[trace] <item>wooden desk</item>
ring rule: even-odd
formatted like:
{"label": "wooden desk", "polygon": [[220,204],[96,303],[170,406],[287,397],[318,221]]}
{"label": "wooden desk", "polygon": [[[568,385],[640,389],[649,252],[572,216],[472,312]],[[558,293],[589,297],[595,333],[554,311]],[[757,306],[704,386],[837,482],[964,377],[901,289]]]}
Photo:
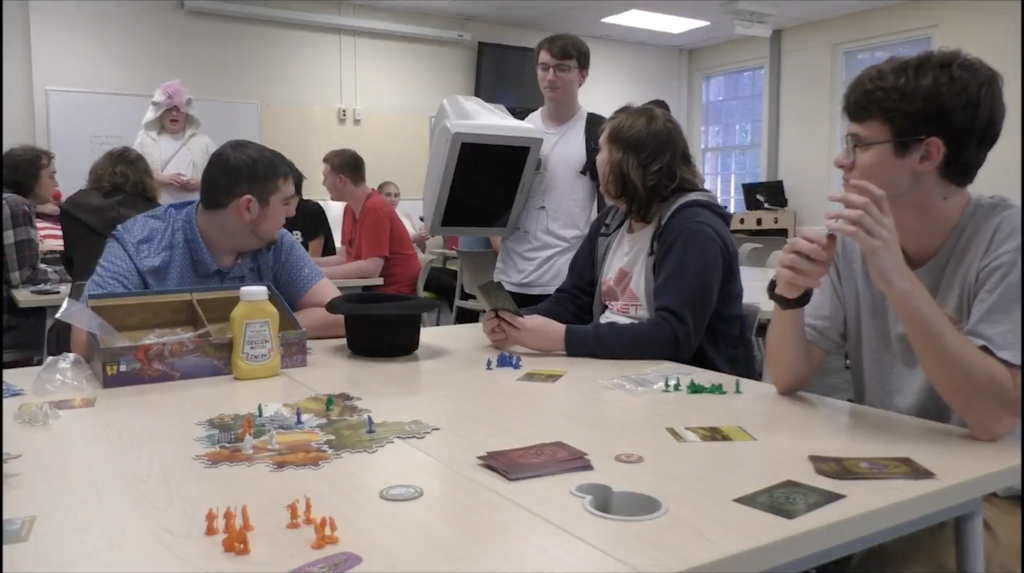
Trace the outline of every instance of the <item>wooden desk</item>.
{"label": "wooden desk", "polygon": [[384,281],[380,276],[375,278],[355,279],[342,279],[332,280],[332,282],[343,294],[362,291],[364,287],[373,286],[378,286],[383,285]]}
{"label": "wooden desk", "polygon": [[[33,427],[12,422],[18,404],[39,398],[10,398],[3,400],[4,449],[24,456],[4,466],[3,517],[38,516],[29,542],[4,546],[3,571],[284,571],[338,551],[353,551],[365,559],[357,571],[631,571],[627,566],[402,441],[387,445],[375,453],[346,455],[319,470],[271,472],[264,466],[208,469],[190,458],[203,450],[193,439],[203,434],[195,421],[222,412],[241,412],[265,401],[282,403],[311,395],[313,391],[285,376],[243,383],[227,377],[101,391],[95,408],[63,412],[63,417],[50,427]],[[204,536],[204,516],[208,509],[248,504],[255,531],[249,535],[253,554],[242,557],[223,553],[219,536]],[[320,551],[311,550],[312,527],[288,531],[285,504],[306,494],[312,498],[315,516],[333,515],[338,522],[340,544]],[[406,504],[383,501],[378,494],[385,486],[411,482],[424,488],[424,498]],[[5,372],[4,379],[28,389],[38,367]],[[366,404],[380,420],[391,412],[385,403]]]}

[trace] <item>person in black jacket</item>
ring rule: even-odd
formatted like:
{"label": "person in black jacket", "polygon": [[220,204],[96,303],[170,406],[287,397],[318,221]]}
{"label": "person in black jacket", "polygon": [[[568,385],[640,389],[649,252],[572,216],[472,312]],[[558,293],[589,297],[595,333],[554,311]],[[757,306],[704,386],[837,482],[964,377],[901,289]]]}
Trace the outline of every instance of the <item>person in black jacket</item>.
{"label": "person in black jacket", "polygon": [[61,209],[60,220],[64,235],[65,248],[63,258],[64,266],[74,282],[84,282],[90,278],[103,250],[107,239],[116,227],[136,215],[160,206],[157,200],[158,187],[147,161],[140,153],[129,147],[118,147],[103,154],[90,168],[86,187],[69,197]]}
{"label": "person in black jacket", "polygon": [[482,328],[494,347],[503,348],[515,345],[542,352],[564,352],[570,356],[616,359],[669,360],[747,378],[756,377],[753,344],[743,311],[743,291],[737,253],[729,228],[731,216],[703,186],[679,123],[668,113],[652,106],[628,106],[616,111],[603,127],[597,159],[600,186],[609,206],[597,217],[570,264],[567,278],[551,297],[537,306],[523,309],[523,318],[504,311],[486,313]]}

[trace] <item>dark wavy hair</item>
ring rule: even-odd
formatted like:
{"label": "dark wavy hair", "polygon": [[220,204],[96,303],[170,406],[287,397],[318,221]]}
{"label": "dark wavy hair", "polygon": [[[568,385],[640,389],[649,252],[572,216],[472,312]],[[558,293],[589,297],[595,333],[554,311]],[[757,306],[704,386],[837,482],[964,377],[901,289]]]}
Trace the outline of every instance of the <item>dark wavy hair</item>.
{"label": "dark wavy hair", "polygon": [[9,149],[3,153],[3,189],[23,197],[27,198],[33,194],[43,171],[53,163],[55,156],[51,151],[26,144]]}
{"label": "dark wavy hair", "polygon": [[861,72],[847,87],[843,101],[843,112],[851,123],[878,121],[889,127],[897,155],[902,156],[925,139],[933,137],[943,141],[946,151],[938,171],[940,176],[951,184],[961,187],[971,184],[1000,136],[1006,114],[1002,76],[985,62],[958,50],[941,49],[922,53],[909,57],[892,57]]}
{"label": "dark wavy hair", "polygon": [[98,191],[105,195],[137,194],[157,201],[158,187],[150,166],[145,158],[137,151],[129,147],[123,146],[106,151],[91,167],[87,179],[87,188]]}
{"label": "dark wavy hair", "polygon": [[695,164],[686,139],[678,122],[664,110],[650,106],[624,106],[611,115],[602,130],[602,144],[606,160],[601,179],[602,192],[608,197],[623,204],[626,217],[649,224],[656,214],[655,209],[679,193],[702,190],[703,181]]}

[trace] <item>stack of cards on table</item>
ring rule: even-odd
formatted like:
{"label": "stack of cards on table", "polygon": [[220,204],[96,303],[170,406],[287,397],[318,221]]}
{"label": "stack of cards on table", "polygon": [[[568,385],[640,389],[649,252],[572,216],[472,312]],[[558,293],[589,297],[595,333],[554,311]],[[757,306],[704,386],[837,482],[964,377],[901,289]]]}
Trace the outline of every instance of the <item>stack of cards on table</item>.
{"label": "stack of cards on table", "polygon": [[838,480],[885,479],[898,479],[917,480],[934,478],[935,474],[908,457],[853,458],[833,457],[810,455],[809,458],[817,474]]}
{"label": "stack of cards on table", "polygon": [[594,469],[586,453],[559,441],[507,450],[493,451],[478,457],[485,465],[509,480],[517,480],[572,472],[592,470]]}

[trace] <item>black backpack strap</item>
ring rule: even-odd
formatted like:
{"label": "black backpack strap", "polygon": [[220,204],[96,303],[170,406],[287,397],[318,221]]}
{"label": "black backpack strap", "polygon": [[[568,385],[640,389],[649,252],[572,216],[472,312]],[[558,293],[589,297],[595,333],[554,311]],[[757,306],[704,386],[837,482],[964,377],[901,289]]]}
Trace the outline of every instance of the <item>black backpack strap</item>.
{"label": "black backpack strap", "polygon": [[599,149],[599,144],[600,132],[606,118],[596,113],[588,112],[586,117],[584,130],[585,142],[586,161],[579,174],[588,176],[594,182],[597,195],[597,212],[601,213],[604,209],[606,205],[603,197],[600,192],[600,185],[596,165],[596,159]]}

